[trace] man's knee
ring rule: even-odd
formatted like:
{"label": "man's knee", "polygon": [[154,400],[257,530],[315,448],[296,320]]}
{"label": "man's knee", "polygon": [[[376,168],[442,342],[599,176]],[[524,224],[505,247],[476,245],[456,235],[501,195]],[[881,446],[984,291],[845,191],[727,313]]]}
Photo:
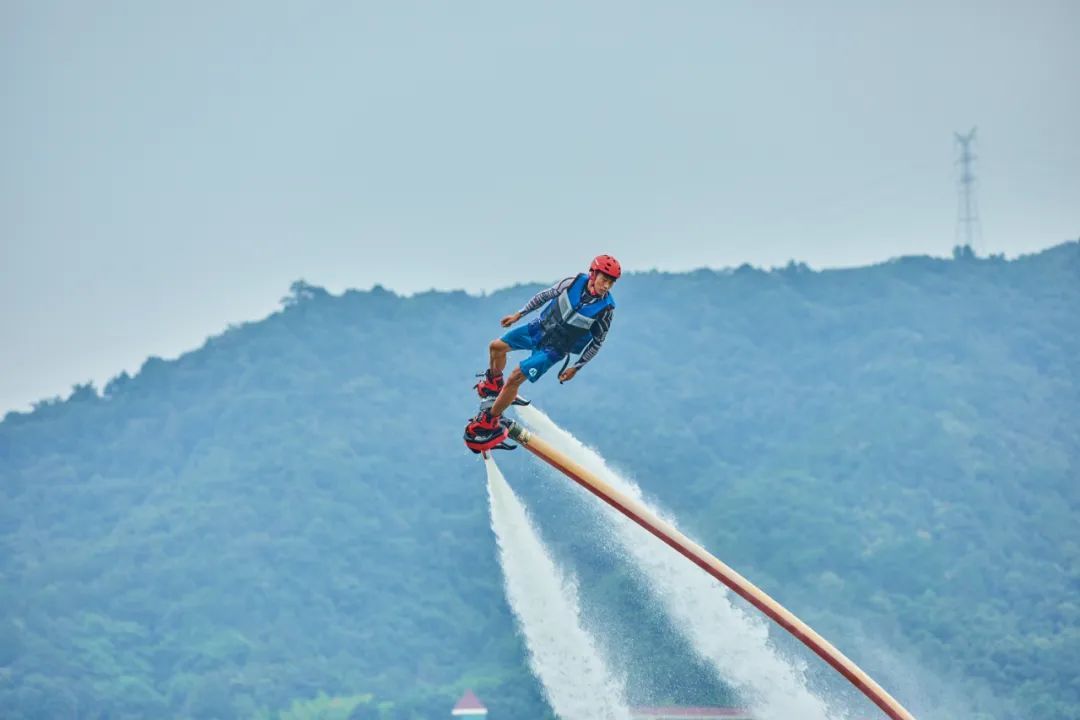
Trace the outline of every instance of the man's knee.
{"label": "man's knee", "polygon": [[514,386],[518,386],[525,382],[526,378],[525,374],[521,371],[520,367],[514,369],[507,379],[506,384]]}
{"label": "man's knee", "polygon": [[495,339],[490,343],[489,348],[491,352],[500,353],[505,353],[510,350],[510,346],[501,339]]}

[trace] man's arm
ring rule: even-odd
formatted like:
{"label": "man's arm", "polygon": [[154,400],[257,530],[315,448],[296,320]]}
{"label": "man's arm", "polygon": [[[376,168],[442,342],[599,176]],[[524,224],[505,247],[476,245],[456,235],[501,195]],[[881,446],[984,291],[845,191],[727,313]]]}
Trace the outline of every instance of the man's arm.
{"label": "man's arm", "polygon": [[528,314],[542,306],[549,301],[557,297],[559,293],[568,288],[572,285],[576,277],[570,277],[563,280],[551,287],[541,291],[534,295],[518,313],[520,317]]}
{"label": "man's arm", "polygon": [[563,280],[551,287],[539,292],[530,299],[521,310],[514,314],[504,317],[501,321],[502,327],[510,327],[522,317],[530,313],[556,297],[564,290],[570,287],[576,278],[575,276]]}
{"label": "man's arm", "polygon": [[597,319],[592,328],[592,339],[584,349],[579,358],[572,367],[575,371],[580,369],[598,353],[610,329],[613,320],[614,308],[609,307],[600,314]]}

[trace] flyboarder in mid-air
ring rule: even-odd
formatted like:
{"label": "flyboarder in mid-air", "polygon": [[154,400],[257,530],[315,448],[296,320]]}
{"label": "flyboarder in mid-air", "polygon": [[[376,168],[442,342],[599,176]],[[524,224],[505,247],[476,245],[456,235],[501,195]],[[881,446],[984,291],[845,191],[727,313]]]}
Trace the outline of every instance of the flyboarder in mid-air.
{"label": "flyboarder in mid-air", "polygon": [[[475,387],[481,399],[481,412],[465,427],[465,444],[476,453],[506,446],[507,430],[501,414],[513,403],[528,404],[518,397],[518,390],[526,379],[533,383],[552,367],[570,354],[580,354],[578,360],[570,368],[565,365],[559,376],[560,383],[570,381],[583,366],[598,353],[611,326],[615,304],[609,291],[621,274],[621,267],[616,259],[608,255],[599,255],[590,265],[589,272],[570,277],[536,294],[520,311],[502,318],[501,325],[507,329],[523,317],[547,303],[540,316],[527,324],[509,331],[489,344],[489,367]],[[507,353],[514,350],[529,350],[532,354],[518,365],[504,383],[503,372],[507,362]]]}

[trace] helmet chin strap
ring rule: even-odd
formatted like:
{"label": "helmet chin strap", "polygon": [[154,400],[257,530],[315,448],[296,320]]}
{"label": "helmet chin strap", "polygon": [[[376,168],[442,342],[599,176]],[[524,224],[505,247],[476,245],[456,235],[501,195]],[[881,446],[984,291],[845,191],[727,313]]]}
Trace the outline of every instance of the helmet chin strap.
{"label": "helmet chin strap", "polygon": [[595,286],[595,280],[602,271],[595,270],[591,270],[589,274],[589,278],[587,282],[587,290],[591,295],[596,296],[601,295]]}

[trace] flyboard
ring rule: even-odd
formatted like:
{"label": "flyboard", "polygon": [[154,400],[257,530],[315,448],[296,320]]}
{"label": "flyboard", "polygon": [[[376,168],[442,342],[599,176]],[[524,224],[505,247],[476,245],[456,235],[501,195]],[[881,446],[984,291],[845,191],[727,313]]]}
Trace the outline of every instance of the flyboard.
{"label": "flyboard", "polygon": [[[493,418],[489,416],[492,426],[480,426],[474,430],[474,423],[470,422],[466,427],[464,435],[465,444],[473,453],[480,454],[487,459],[491,450],[512,450],[518,447],[506,441],[511,421],[505,418]],[[495,391],[481,388],[482,380],[473,386],[481,396],[478,419],[490,413],[496,402],[497,398]],[[511,402],[512,406],[528,406],[531,402],[517,394]],[[482,378],[486,374],[482,373],[477,376]]]}
{"label": "flyboard", "polygon": [[836,670],[893,720],[915,720],[914,716],[858,666],[796,616],[746,579],[660,518],[640,503],[614,488],[533,433],[515,422],[506,421],[507,436],[512,439],[654,535],[743,598],[807,646]]}

